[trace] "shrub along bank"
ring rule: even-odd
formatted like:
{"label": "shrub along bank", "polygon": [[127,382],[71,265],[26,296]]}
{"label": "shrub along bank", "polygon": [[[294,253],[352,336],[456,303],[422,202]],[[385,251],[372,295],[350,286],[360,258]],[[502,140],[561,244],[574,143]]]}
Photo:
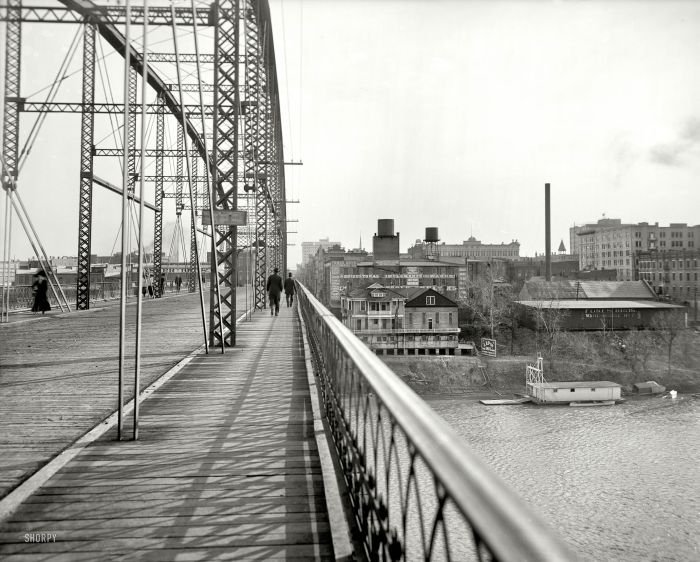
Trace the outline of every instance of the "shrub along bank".
{"label": "shrub along bank", "polygon": [[622,384],[624,392],[631,393],[634,383],[654,380],[667,388],[684,393],[700,393],[700,335],[689,329],[673,335],[649,331],[609,332],[563,332],[557,335],[550,351],[549,342],[545,345],[533,331],[522,328],[517,331],[512,347],[514,354],[510,354],[511,344],[509,333],[498,339],[498,357],[430,356],[382,356],[383,360],[406,382],[420,394],[452,394],[456,393],[487,394],[520,392],[524,390],[526,364],[536,362],[538,347],[544,359],[544,377],[550,381],[563,381],[606,380]]}

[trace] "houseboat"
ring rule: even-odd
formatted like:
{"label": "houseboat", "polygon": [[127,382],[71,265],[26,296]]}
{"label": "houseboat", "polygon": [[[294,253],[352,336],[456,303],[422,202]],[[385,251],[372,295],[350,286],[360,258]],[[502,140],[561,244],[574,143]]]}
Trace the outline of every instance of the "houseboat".
{"label": "houseboat", "polygon": [[543,375],[543,359],[539,356],[536,364],[526,366],[526,394],[535,404],[582,406],[612,405],[621,400],[621,385],[608,381],[582,381],[560,382],[547,382]]}

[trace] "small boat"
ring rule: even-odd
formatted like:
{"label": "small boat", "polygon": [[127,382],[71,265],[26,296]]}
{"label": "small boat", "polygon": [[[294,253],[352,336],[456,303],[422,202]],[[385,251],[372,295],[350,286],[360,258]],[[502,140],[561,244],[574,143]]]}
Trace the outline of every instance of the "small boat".
{"label": "small boat", "polygon": [[528,397],[513,399],[481,399],[480,402],[485,405],[515,405],[527,403],[532,401],[532,399]]}
{"label": "small boat", "polygon": [[597,401],[575,402],[570,402],[568,406],[575,407],[580,407],[603,406],[610,406],[615,404],[617,402],[614,400],[605,400],[601,401]]}

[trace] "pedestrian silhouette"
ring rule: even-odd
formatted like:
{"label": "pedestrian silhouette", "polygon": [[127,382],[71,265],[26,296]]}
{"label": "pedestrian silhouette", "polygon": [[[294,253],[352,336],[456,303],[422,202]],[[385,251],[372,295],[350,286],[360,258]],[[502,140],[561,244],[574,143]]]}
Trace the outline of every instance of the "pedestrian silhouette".
{"label": "pedestrian silhouette", "polygon": [[41,311],[43,314],[51,309],[47,296],[47,291],[48,287],[46,274],[43,270],[39,270],[34,276],[34,280],[32,286],[32,291],[34,295],[34,303],[32,309],[33,312],[37,312]]}
{"label": "pedestrian silhouette", "polygon": [[285,279],[284,284],[284,290],[286,297],[287,308],[293,306],[293,297],[295,293],[295,284],[292,278],[292,273],[290,272],[287,279]]}
{"label": "pedestrian silhouette", "polygon": [[159,288],[158,297],[162,296],[164,292],[165,282],[165,275],[161,275],[159,282]]}
{"label": "pedestrian silhouette", "polygon": [[268,277],[266,286],[269,296],[271,314],[277,316],[279,313],[280,297],[283,289],[282,280],[278,273],[278,268],[274,268],[273,274]]}

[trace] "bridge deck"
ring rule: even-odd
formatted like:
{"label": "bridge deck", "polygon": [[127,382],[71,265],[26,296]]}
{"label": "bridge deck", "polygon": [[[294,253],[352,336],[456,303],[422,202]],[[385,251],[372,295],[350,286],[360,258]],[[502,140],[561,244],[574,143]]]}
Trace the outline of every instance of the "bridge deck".
{"label": "bridge deck", "polygon": [[[238,346],[224,354],[198,355],[141,406],[140,440],[116,442],[114,429],[82,451],[33,495],[0,527],[0,558],[68,560],[122,558],[189,560],[242,558],[273,559],[320,559],[333,557],[319,460],[316,449],[299,322],[292,309],[282,308],[280,318],[260,313],[239,325]],[[57,542],[27,542],[29,533],[55,533]]]}

